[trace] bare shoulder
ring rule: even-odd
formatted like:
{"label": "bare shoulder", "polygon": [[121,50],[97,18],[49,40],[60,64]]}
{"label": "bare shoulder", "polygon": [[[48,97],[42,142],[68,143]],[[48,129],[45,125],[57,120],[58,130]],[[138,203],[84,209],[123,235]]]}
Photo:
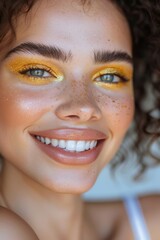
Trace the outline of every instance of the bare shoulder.
{"label": "bare shoulder", "polygon": [[[127,213],[125,209],[123,201],[112,201],[114,202],[94,203],[87,203],[86,205],[87,209],[87,213],[89,213],[90,219],[92,219],[93,226],[95,227],[101,237],[101,239],[105,239],[105,236],[109,236],[108,239],[113,239],[120,240],[125,239],[129,240],[133,240],[134,238],[129,218],[128,219]],[[160,232],[159,222],[160,220],[160,195],[151,195],[153,196],[148,196],[140,197],[139,200],[144,216],[147,226],[151,239],[155,240],[159,240]]]}
{"label": "bare shoulder", "polygon": [[[151,195],[153,196],[144,196],[139,198],[139,202],[141,207],[149,234],[151,239],[155,240],[159,240],[160,232],[159,224],[160,218],[160,196],[156,195]],[[120,215],[120,219],[121,219],[120,223],[119,232],[118,234],[123,237],[126,236],[128,240],[133,240],[134,238],[131,227],[129,218],[128,217],[125,208],[123,207],[122,215]]]}
{"label": "bare shoulder", "polygon": [[160,220],[160,195],[153,195],[151,196],[147,196],[140,199],[140,201],[142,208],[146,221],[147,226],[150,234],[151,235],[151,239],[158,240],[159,240],[160,232],[159,222]]}
{"label": "bare shoulder", "polygon": [[24,221],[18,216],[14,213],[7,209],[3,207],[0,207],[0,239],[7,240],[29,240],[38,240],[38,239],[33,231],[28,225],[25,221]]}

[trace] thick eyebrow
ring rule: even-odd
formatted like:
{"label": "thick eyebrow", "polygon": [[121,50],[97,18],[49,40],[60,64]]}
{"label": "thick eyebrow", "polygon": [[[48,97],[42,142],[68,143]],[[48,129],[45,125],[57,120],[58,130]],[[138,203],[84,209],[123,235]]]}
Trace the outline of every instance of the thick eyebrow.
{"label": "thick eyebrow", "polygon": [[[54,46],[46,45],[38,43],[27,42],[19,45],[12,49],[5,55],[4,59],[8,58],[9,57],[13,54],[18,53],[26,53],[37,54],[41,55],[45,57],[53,58],[57,60],[62,60],[60,61],[66,62],[72,58],[72,54],[70,50],[68,53],[67,53],[63,51],[63,49],[58,48],[60,47]],[[125,61],[131,64],[133,64],[133,60],[131,56],[127,53],[122,51],[94,51],[94,59],[95,63],[105,63],[115,61]]]}
{"label": "thick eyebrow", "polygon": [[106,63],[116,61],[124,61],[131,64],[132,66],[133,62],[133,58],[126,52],[120,51],[96,51],[98,52],[94,52],[94,59],[95,63]]}
{"label": "thick eyebrow", "polygon": [[13,54],[18,53],[26,53],[37,54],[41,55],[45,57],[53,58],[57,60],[62,60],[60,61],[66,62],[73,57],[70,51],[67,53],[66,53],[61,49],[55,46],[50,46],[38,43],[26,42],[27,43],[23,43],[10,50],[5,56],[4,59],[8,58],[9,57]]}

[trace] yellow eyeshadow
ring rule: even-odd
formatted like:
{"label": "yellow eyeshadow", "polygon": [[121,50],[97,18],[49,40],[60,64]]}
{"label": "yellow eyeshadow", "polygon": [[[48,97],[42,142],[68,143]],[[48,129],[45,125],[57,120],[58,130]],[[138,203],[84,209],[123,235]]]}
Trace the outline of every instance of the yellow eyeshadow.
{"label": "yellow eyeshadow", "polygon": [[119,89],[124,86],[124,84],[126,83],[122,82],[116,84],[110,83],[96,82],[95,83],[96,85],[107,89],[116,89],[114,90]]}
{"label": "yellow eyeshadow", "polygon": [[[133,69],[131,65],[129,64],[115,63],[111,63],[99,68],[95,71],[94,72],[92,76],[92,82],[93,80],[96,85],[106,88],[112,88],[116,89],[120,88],[129,81],[131,81],[133,76]],[[109,82],[96,82],[96,78],[100,77],[101,76],[106,74],[110,74],[118,76],[121,78],[126,79],[126,80],[115,83]]]}
{"label": "yellow eyeshadow", "polygon": [[[62,81],[64,77],[63,73],[50,61],[49,60],[36,58],[30,57],[17,57],[8,61],[7,61],[6,65],[9,69],[11,72],[15,73],[20,80],[27,82],[34,85],[39,84],[37,85],[46,84],[53,81]],[[52,76],[44,77],[33,76],[29,75],[23,73],[26,72],[30,70],[34,70],[35,69],[40,69],[45,71],[49,73]]]}
{"label": "yellow eyeshadow", "polygon": [[131,80],[133,76],[133,68],[128,64],[124,65],[120,64],[116,63],[118,64],[109,64],[100,68],[95,71],[94,71],[92,79],[93,80],[99,76],[105,74],[113,74],[121,76],[129,80]]}

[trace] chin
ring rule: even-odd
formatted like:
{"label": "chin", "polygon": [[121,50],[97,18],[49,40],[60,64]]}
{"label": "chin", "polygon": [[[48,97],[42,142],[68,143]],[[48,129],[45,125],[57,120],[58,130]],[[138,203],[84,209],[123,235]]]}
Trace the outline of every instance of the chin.
{"label": "chin", "polygon": [[50,190],[54,191],[55,193],[64,194],[82,194],[88,191],[94,184],[93,182],[92,184],[88,184],[84,185],[80,184],[68,184],[70,185],[65,184],[61,184],[57,187],[54,186],[54,189],[50,187]]}
{"label": "chin", "polygon": [[72,194],[82,194],[90,189],[94,184],[97,178],[96,174],[92,173],[88,173],[84,178],[84,174],[83,176],[75,173],[74,175],[73,173],[67,176],[67,174],[62,176],[55,177],[55,176],[49,179],[43,183],[42,184],[46,186],[43,186],[53,192],[57,193]]}

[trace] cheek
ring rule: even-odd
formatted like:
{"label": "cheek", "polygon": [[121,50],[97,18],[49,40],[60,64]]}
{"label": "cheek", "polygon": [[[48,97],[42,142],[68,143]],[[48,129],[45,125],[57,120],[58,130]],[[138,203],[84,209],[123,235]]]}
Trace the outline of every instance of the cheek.
{"label": "cheek", "polygon": [[58,89],[52,90],[52,94],[47,90],[40,90],[34,89],[34,90],[15,87],[4,86],[0,86],[0,97],[1,95],[0,102],[0,116],[1,114],[0,122],[1,126],[12,127],[10,128],[17,127],[24,127],[21,130],[33,124],[38,119],[47,111],[51,111],[52,105],[54,105],[57,100],[58,102],[58,95],[59,97]]}
{"label": "cheek", "polygon": [[[34,109],[36,113],[37,112],[38,98],[35,103],[31,94],[24,95],[26,94],[13,89],[8,89],[5,91],[3,91],[3,102],[1,99],[0,104],[1,124],[3,124],[7,126],[8,127],[13,127],[21,125],[27,123],[31,117]],[[36,106],[35,104],[36,102]]]}
{"label": "cheek", "polygon": [[112,107],[112,114],[114,117],[113,123],[115,130],[121,131],[120,130],[120,128],[127,129],[128,129],[129,126],[133,118],[134,110],[134,101],[132,97],[128,95],[126,96],[124,96],[118,99],[114,98],[111,100],[113,104]]}
{"label": "cheek", "polygon": [[99,95],[98,100],[102,107],[106,121],[106,124],[110,126],[112,128],[113,132],[121,132],[121,130],[125,132],[128,128],[133,118],[134,112],[134,98],[132,93],[130,94],[124,93],[126,94],[118,94],[116,95],[112,94],[105,96],[103,94]]}

